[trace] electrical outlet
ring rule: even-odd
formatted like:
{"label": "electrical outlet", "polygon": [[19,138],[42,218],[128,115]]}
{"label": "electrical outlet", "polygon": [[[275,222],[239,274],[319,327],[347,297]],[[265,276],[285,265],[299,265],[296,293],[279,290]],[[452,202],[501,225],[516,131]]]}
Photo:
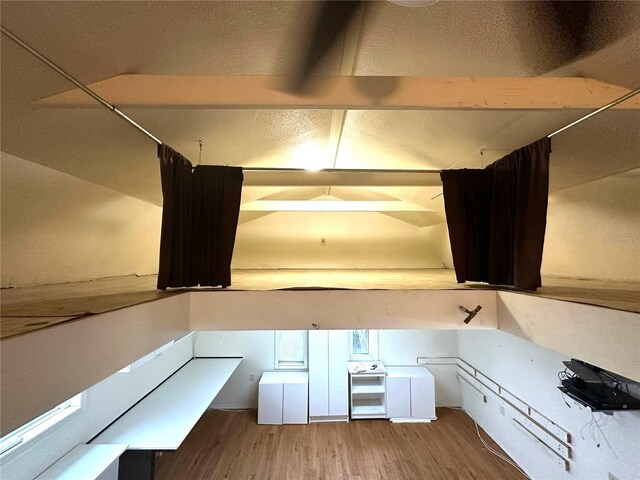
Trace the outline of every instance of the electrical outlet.
{"label": "electrical outlet", "polygon": [[505,408],[502,404],[500,407],[500,414],[503,416],[505,416]]}
{"label": "electrical outlet", "polygon": [[249,376],[249,378],[250,382],[254,382],[255,380],[255,374],[253,373],[252,372]]}

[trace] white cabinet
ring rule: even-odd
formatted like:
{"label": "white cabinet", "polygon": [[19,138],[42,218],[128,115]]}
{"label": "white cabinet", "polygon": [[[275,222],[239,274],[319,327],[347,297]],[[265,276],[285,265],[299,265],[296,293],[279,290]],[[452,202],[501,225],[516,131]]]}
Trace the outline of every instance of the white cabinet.
{"label": "white cabinet", "polygon": [[434,376],[424,367],[387,367],[387,382],[386,401],[387,406],[386,417],[392,419],[436,420],[435,409],[435,393]]}
{"label": "white cabinet", "polygon": [[306,424],[308,417],[308,372],[264,372],[259,383],[258,420],[258,424]]}
{"label": "white cabinet", "polygon": [[347,372],[348,352],[348,330],[311,330],[309,336],[309,422],[336,421],[348,421],[348,376]]}

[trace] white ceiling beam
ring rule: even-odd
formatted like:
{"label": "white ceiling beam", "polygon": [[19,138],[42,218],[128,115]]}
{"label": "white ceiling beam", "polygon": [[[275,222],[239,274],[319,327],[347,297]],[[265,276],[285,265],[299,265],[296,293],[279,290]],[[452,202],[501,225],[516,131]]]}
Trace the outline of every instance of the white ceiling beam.
{"label": "white ceiling beam", "polygon": [[[343,76],[352,76],[356,70],[354,70],[357,54],[361,30],[366,4],[362,8],[358,9],[356,14],[345,30],[343,43],[341,64],[339,73]],[[332,116],[331,128],[328,140],[328,150],[330,157],[330,164],[332,168],[336,168],[337,161],[345,123],[347,110],[342,109],[340,110],[334,110]],[[324,191],[327,196],[331,194],[331,185],[327,185]]]}
{"label": "white ceiling beam", "polygon": [[435,212],[379,212],[379,213],[403,222],[408,223],[421,228],[431,226],[438,224],[444,223],[444,217]]}
{"label": "white ceiling beam", "polygon": [[422,206],[402,201],[354,201],[332,200],[256,200],[241,205],[241,211],[248,212],[433,212]]}
{"label": "white ceiling beam", "polygon": [[[362,109],[425,110],[440,109],[463,110],[540,110],[595,109],[629,92],[626,88],[587,78],[561,77],[509,78],[494,77],[488,78],[457,77],[443,78],[395,76],[329,76],[317,78],[317,90],[305,96],[298,96],[277,89],[287,81],[284,77],[269,76],[145,75],[120,75],[89,85],[91,89],[120,108],[158,108],[307,109]],[[73,89],[35,102],[37,106],[97,108],[102,107],[79,89]],[[640,109],[640,95],[615,106],[620,109]]]}
{"label": "white ceiling beam", "polygon": [[349,187],[358,186],[375,186],[379,187],[394,186],[441,186],[440,172],[436,171],[412,171],[358,170],[348,170],[317,171],[255,171],[247,170],[243,172],[244,177],[243,186],[278,186],[285,187],[308,186],[345,186]]}

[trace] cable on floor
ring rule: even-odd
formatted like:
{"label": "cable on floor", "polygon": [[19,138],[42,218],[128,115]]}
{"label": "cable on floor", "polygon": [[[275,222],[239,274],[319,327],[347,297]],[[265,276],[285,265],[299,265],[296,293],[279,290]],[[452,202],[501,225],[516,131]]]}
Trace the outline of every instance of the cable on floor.
{"label": "cable on floor", "polygon": [[471,418],[474,423],[478,437],[484,446],[488,451],[501,459],[512,466],[522,474],[525,478],[529,479],[531,478],[516,464],[506,457],[495,450],[487,444],[480,434],[478,425],[473,416],[468,412],[464,409],[460,407],[446,407],[453,409],[460,410],[464,412]]}
{"label": "cable on floor", "polygon": [[[479,428],[477,423],[474,419],[474,422],[478,438],[479,438],[487,450],[489,451],[506,462],[511,465],[522,474],[525,478],[530,479],[530,478],[518,465],[511,461],[506,457],[502,455],[498,452],[491,448],[480,435]],[[473,421],[473,417],[472,418]]]}

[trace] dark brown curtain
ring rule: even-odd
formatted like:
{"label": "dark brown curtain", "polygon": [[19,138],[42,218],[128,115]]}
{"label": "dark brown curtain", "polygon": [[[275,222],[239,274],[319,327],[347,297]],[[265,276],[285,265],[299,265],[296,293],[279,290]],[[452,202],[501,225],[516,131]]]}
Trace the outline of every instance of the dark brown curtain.
{"label": "dark brown curtain", "polygon": [[476,170],[470,169],[446,170],[441,173],[446,214],[457,282],[478,281],[498,285],[512,285],[520,289],[535,290],[541,285],[540,271],[546,223],[546,216],[548,199],[550,139],[543,138],[504,157],[483,169]]}
{"label": "dark brown curtain", "polygon": [[213,166],[198,166],[193,169],[191,162],[179,153],[165,145],[160,145],[157,150],[160,163],[163,198],[163,209],[159,269],[157,287],[163,290],[169,287],[212,286],[228,287],[231,283],[230,269],[238,221],[243,176],[241,167]]}

